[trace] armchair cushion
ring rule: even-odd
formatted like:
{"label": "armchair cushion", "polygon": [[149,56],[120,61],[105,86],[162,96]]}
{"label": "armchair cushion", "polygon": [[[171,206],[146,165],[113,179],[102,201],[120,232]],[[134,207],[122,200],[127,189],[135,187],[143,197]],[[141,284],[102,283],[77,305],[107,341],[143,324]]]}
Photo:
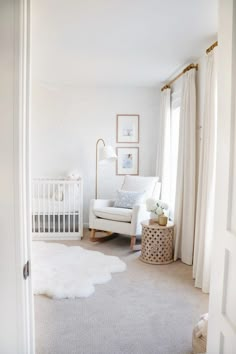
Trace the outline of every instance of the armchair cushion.
{"label": "armchair cushion", "polygon": [[104,219],[117,221],[126,222],[131,222],[132,214],[132,209],[119,208],[113,207],[101,207],[99,208],[95,208],[93,211],[95,215],[96,216]]}
{"label": "armchair cushion", "polygon": [[121,208],[132,209],[134,205],[142,203],[145,195],[145,192],[136,192],[130,191],[118,190],[117,193],[117,197],[114,204],[114,207]]}

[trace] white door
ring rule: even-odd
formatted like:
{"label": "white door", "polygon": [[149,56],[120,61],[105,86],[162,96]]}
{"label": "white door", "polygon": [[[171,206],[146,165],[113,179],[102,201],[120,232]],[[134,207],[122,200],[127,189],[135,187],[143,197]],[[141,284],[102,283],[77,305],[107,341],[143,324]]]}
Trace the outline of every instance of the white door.
{"label": "white door", "polygon": [[208,354],[236,354],[236,112],[235,108],[236,98],[236,0],[220,0],[219,17],[219,62],[218,85],[218,136],[217,159],[216,201],[215,220],[215,236],[213,254],[212,277],[210,296],[208,343]]}
{"label": "white door", "polygon": [[29,13],[29,0],[8,0],[0,2],[0,41],[1,45],[0,66],[0,175],[0,353],[9,354],[34,354],[33,309],[31,283],[31,276],[24,280],[23,273],[24,265],[30,257],[29,202],[29,148],[28,144],[29,138],[29,121],[28,117],[29,107],[28,85],[29,81],[28,35]]}

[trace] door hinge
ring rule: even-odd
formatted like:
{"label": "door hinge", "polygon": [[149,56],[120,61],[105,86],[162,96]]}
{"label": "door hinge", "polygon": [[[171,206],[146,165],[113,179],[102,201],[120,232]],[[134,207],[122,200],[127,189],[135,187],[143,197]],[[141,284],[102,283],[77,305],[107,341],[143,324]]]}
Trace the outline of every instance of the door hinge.
{"label": "door hinge", "polygon": [[25,265],[24,264],[23,271],[23,276],[26,281],[27,277],[29,277],[30,271],[30,264],[29,259]]}

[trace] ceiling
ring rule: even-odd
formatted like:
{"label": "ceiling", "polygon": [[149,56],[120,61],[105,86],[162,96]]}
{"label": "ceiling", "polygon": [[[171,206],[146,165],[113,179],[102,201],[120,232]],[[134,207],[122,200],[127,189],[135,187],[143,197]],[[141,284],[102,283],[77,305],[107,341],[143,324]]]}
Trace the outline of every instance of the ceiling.
{"label": "ceiling", "polygon": [[32,78],[39,81],[54,84],[74,85],[82,87],[97,86],[133,86],[154,87],[165,81],[179,68],[202,56],[206,48],[213,43],[217,35],[217,0],[91,0],[32,0],[31,44],[32,54]]}

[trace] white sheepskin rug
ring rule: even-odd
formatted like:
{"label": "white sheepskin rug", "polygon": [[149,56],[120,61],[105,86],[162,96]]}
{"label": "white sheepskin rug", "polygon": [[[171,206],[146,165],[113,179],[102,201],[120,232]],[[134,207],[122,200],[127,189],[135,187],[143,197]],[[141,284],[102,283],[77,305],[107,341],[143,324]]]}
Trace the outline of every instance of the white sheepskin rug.
{"label": "white sheepskin rug", "polygon": [[126,268],[126,264],[117,257],[104,255],[103,253],[87,250],[78,246],[69,247],[62,244],[54,243],[38,242],[34,241],[32,244],[32,273],[34,294],[43,294],[53,298],[61,299],[64,298],[89,297],[95,290],[94,284],[103,284],[111,280],[111,273],[118,272],[123,272]]}

